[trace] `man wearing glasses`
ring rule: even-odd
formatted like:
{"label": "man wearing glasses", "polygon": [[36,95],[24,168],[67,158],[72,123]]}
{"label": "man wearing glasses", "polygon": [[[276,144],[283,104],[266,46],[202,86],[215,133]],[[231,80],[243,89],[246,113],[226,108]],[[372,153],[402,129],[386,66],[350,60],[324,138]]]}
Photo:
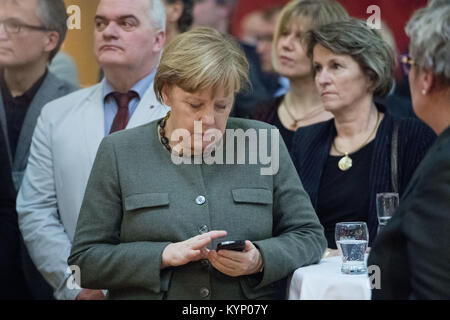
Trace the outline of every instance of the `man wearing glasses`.
{"label": "man wearing glasses", "polygon": [[165,38],[165,8],[161,0],[101,0],[98,5],[95,21],[94,44],[94,52],[105,77],[99,84],[83,89],[51,102],[44,107],[39,117],[33,137],[28,165],[17,200],[17,210],[19,217],[19,225],[26,244],[39,270],[52,286],[56,299],[104,299],[103,291],[77,288],[73,281],[84,274],[77,274],[77,266],[69,266],[67,262],[70,252],[79,212],[89,176],[100,142],[105,136],[117,131],[138,126],[164,117],[169,108],[158,103],[153,88],[153,81]]}
{"label": "man wearing glasses", "polygon": [[[12,179],[1,180],[4,191],[3,195],[8,194],[12,197],[11,201],[15,202],[16,193],[20,186],[27,163],[29,154],[31,139],[39,114],[43,106],[50,101],[65,95],[77,89],[53,75],[47,69],[48,65],[59,49],[64,40],[67,28],[66,24],[67,16],[64,1],[38,0],[1,0],[0,5],[0,130],[2,143],[0,153],[8,162],[8,169]],[[16,262],[16,269],[23,272],[19,262],[21,259],[30,294],[29,298],[44,299],[52,299],[52,293],[49,286],[36,269],[30,259],[22,242],[22,258],[20,258],[18,247],[11,243],[0,243],[1,250],[9,250],[11,255],[9,259],[1,259],[0,264],[11,264]],[[3,225],[10,232],[15,234],[14,238],[17,244],[21,243],[17,229],[17,216],[14,210],[14,218],[8,228]],[[2,282],[0,287],[9,289]],[[5,202],[0,205],[2,211]],[[11,252],[15,247],[17,252]],[[24,291],[23,297],[28,297]],[[2,272],[6,277],[10,275]]]}

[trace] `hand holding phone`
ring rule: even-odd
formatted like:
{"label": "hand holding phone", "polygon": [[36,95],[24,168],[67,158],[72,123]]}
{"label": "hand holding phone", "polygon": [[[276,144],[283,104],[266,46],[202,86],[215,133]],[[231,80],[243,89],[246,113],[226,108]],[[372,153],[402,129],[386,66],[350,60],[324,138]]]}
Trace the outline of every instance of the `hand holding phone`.
{"label": "hand holding phone", "polygon": [[234,241],[225,241],[218,243],[216,250],[217,252],[220,250],[226,250],[239,251],[243,251],[245,248],[245,240],[236,240]]}
{"label": "hand holding phone", "polygon": [[225,241],[218,244],[216,250],[210,250],[208,254],[208,259],[213,267],[219,272],[232,277],[236,277],[246,275],[250,275],[262,272],[264,265],[264,260],[259,250],[252,242],[245,240],[238,240],[236,241]]}

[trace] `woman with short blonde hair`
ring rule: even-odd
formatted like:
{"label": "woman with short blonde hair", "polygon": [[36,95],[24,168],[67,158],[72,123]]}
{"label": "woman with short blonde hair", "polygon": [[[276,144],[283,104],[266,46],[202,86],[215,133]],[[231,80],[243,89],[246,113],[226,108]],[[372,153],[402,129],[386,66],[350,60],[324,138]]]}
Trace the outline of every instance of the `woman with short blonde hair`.
{"label": "woman with short blonde hair", "polygon": [[163,95],[162,93],[164,86],[169,86],[176,85],[188,92],[193,92],[207,88],[212,88],[216,90],[223,87],[225,95],[235,94],[245,88],[248,83],[248,73],[249,65],[242,50],[236,44],[235,40],[226,35],[221,35],[218,31],[205,27],[197,27],[184,36],[179,37],[166,48],[165,52],[160,61],[155,78],[155,93],[159,101],[163,103]]}
{"label": "woman with short blonde hair", "polygon": [[[164,52],[155,79],[155,91],[159,99],[172,108],[164,119],[106,137],[100,145],[81,209],[69,263],[81,267],[81,287],[109,289],[109,299],[285,299],[287,278],[296,268],[318,262],[322,256],[326,243],[321,226],[291,162],[287,149],[272,126],[254,121],[229,118],[235,95],[246,83],[248,65],[243,54],[234,41],[210,28],[198,28],[177,36]],[[239,163],[236,159],[254,152],[255,148],[267,147],[263,155],[271,154],[278,165],[268,174],[262,174],[267,164],[266,157],[254,163]],[[259,132],[256,140],[239,139],[239,132]],[[180,141],[176,131],[189,134]]]}

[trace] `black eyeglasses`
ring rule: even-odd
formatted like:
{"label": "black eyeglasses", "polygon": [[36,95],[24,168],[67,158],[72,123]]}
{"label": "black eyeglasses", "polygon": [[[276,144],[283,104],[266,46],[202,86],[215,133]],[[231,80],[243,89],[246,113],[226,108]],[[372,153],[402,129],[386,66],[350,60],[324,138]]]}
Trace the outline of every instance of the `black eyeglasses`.
{"label": "black eyeglasses", "polygon": [[404,75],[408,75],[413,65],[416,65],[415,61],[408,55],[410,54],[404,54],[400,56],[400,61],[402,65],[403,72],[406,74]]}
{"label": "black eyeglasses", "polygon": [[12,34],[16,34],[20,33],[21,29],[24,28],[32,30],[43,31],[49,31],[49,29],[43,26],[35,26],[22,23],[12,19],[8,19],[4,20],[0,20],[0,25],[3,25],[6,32],[7,33],[11,35]]}

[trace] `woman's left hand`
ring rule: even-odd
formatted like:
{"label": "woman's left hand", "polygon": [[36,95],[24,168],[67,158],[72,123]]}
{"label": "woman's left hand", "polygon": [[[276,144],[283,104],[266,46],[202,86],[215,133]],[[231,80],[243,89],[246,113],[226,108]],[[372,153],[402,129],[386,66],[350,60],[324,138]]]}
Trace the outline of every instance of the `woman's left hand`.
{"label": "woman's left hand", "polygon": [[214,250],[209,251],[208,255],[208,259],[214,268],[223,273],[229,276],[235,277],[245,275],[249,275],[260,272],[263,267],[263,260],[259,251],[250,241],[246,240],[245,245],[245,249],[241,252],[229,250],[220,250],[218,253]]}

